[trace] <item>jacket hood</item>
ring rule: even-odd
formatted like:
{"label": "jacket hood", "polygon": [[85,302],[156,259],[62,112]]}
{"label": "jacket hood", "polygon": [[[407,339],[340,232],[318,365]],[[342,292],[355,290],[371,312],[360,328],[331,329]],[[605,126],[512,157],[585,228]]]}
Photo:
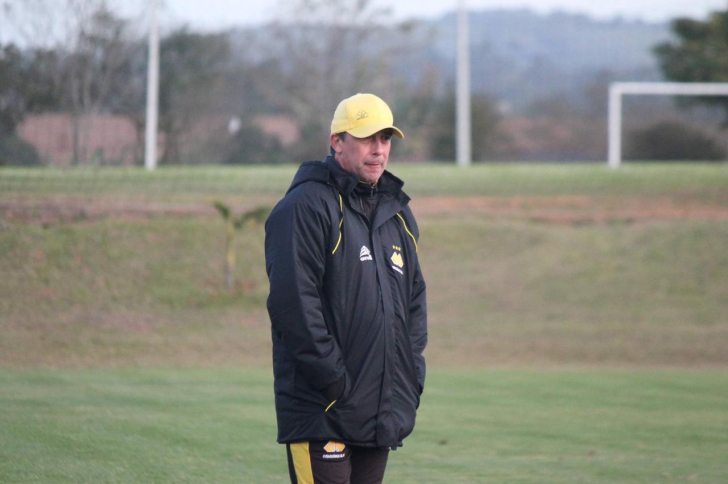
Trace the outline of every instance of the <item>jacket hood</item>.
{"label": "jacket hood", "polygon": [[289,188],[288,188],[287,193],[303,183],[310,181],[314,181],[322,183],[327,183],[329,178],[329,171],[327,166],[323,163],[319,161],[306,161],[301,164],[298,169]]}

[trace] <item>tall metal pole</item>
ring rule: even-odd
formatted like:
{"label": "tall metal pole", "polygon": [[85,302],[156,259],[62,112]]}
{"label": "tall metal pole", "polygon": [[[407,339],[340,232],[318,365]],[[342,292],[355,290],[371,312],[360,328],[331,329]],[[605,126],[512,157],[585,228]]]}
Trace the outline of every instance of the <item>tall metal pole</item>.
{"label": "tall metal pole", "polygon": [[621,164],[621,158],[622,142],[621,138],[622,132],[622,92],[621,87],[617,84],[612,84],[609,89],[608,120],[608,166],[613,169],[619,168]]}
{"label": "tall metal pole", "polygon": [[459,6],[457,28],[457,118],[456,126],[457,146],[457,166],[466,167],[470,166],[472,160],[471,139],[471,112],[469,40],[468,15],[465,0],[459,0]]}
{"label": "tall metal pole", "polygon": [[149,171],[156,169],[157,159],[157,141],[158,119],[158,100],[159,78],[159,34],[157,18],[157,12],[159,0],[150,0],[149,58],[148,63],[147,92],[145,151],[145,168]]}

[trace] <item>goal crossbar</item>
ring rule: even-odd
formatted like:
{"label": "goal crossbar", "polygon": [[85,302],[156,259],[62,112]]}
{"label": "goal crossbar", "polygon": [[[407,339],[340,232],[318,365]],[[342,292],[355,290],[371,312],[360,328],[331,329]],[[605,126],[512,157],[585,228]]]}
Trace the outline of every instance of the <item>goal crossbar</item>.
{"label": "goal crossbar", "polygon": [[667,82],[618,82],[610,85],[609,94],[608,126],[608,162],[610,168],[619,168],[622,160],[622,96],[627,95],[678,95],[685,96],[689,95],[696,96],[728,96],[728,83],[689,83]]}

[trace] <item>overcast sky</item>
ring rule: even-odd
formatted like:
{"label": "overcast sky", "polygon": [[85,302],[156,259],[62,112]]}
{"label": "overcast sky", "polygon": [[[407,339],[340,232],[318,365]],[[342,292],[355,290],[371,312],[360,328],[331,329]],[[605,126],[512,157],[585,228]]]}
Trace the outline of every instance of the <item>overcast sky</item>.
{"label": "overcast sky", "polygon": [[[728,9],[728,0],[466,0],[468,7],[474,10],[493,9],[512,9],[527,8],[542,13],[557,11],[586,14],[599,19],[610,19],[618,16],[632,20],[638,19],[651,22],[666,21],[677,16],[687,16],[704,20],[710,11]],[[185,24],[196,30],[211,31],[226,29],[233,27],[259,24],[274,20],[282,0],[160,0],[162,5],[160,13],[161,24],[165,30]],[[459,0],[372,0],[374,4],[391,8],[395,21],[410,18],[433,18],[455,9]],[[138,19],[137,25],[143,29],[147,16],[146,7],[152,0],[108,0],[122,16]],[[0,43],[12,41],[25,43],[16,32],[15,20],[4,18],[4,10],[0,7]],[[0,5],[13,5],[13,0],[0,0]],[[58,26],[48,25],[53,28]]]}
{"label": "overcast sky", "polygon": [[[607,19],[620,16],[630,19],[639,19],[647,21],[665,21],[677,16],[687,16],[704,19],[711,10],[724,9],[728,7],[728,0],[466,0],[467,5],[473,9],[504,8],[508,9],[527,8],[544,13],[560,10],[575,13],[583,13],[601,19]],[[207,30],[260,23],[275,18],[275,6],[280,4],[279,0],[163,0],[164,10],[163,15],[167,22],[188,23],[191,27]],[[435,17],[455,8],[458,4],[458,0],[373,0],[375,4],[392,7],[394,16],[399,19],[414,17]],[[139,0],[124,0],[131,9],[131,4],[142,5],[147,2]]]}

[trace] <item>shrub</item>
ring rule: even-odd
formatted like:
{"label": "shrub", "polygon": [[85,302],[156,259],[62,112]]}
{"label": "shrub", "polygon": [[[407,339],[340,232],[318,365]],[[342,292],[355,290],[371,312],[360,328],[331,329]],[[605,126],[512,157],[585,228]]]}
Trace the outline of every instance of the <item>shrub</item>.
{"label": "shrub", "polygon": [[227,147],[223,162],[227,164],[247,164],[280,163],[286,160],[284,151],[278,139],[265,133],[259,128],[251,124],[242,125],[242,127],[230,141]]}
{"label": "shrub", "polygon": [[646,128],[634,131],[628,139],[626,149],[625,158],[635,160],[650,160],[671,161],[684,160],[719,161],[725,160],[726,152],[716,141],[699,130],[686,124],[672,121],[663,121]]}
{"label": "shrub", "polygon": [[26,141],[13,135],[0,137],[0,166],[38,166],[42,165],[40,156],[32,145]]}

